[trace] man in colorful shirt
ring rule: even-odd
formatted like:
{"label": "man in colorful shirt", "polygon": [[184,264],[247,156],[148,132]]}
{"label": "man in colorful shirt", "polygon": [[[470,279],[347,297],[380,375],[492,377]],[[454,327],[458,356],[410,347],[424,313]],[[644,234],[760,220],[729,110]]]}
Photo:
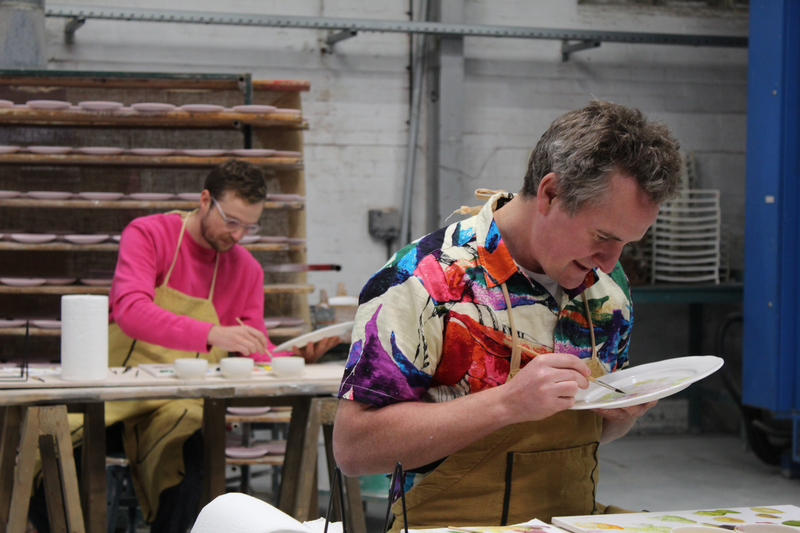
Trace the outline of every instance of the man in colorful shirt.
{"label": "man in colorful shirt", "polygon": [[[411,475],[407,479],[408,527],[457,525],[506,525],[536,518],[548,521],[554,516],[603,512],[606,508],[595,501],[598,444],[623,436],[653,403],[621,409],[570,411],[579,388],[587,389],[589,376],[598,377],[627,366],[632,312],[628,282],[617,261],[625,243],[641,239],[657,215],[660,203],[676,194],[682,168],[677,142],[664,125],[647,121],[638,110],[594,100],[587,107],[564,115],[554,122],[533,150],[521,194],[495,193],[477,215],[431,234],[399,251],[363,288],[353,333],[352,346],[339,394],[341,401],[335,425],[334,446],[337,461],[347,476],[389,472],[398,460]],[[396,519],[395,530],[404,525]]]}

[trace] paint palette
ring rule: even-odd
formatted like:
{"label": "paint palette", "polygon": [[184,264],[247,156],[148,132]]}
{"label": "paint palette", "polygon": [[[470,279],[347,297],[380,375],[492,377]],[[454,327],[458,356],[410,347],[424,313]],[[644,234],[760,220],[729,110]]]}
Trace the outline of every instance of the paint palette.
{"label": "paint palette", "polygon": [[724,362],[721,358],[713,356],[691,356],[641,365],[603,376],[603,382],[627,392],[627,394],[612,392],[591,382],[588,388],[578,392],[573,410],[622,408],[645,403],[663,398],[679,392],[695,382],[708,376],[720,368]]}

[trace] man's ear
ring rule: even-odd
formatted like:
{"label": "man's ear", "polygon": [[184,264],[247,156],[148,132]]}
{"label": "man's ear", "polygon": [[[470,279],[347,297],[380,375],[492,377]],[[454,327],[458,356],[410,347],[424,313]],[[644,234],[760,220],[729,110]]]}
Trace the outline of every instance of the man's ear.
{"label": "man's ear", "polygon": [[544,176],[540,182],[537,193],[536,202],[537,200],[537,208],[540,214],[545,215],[554,207],[554,201],[557,196],[557,175],[551,172]]}
{"label": "man's ear", "polygon": [[200,210],[203,214],[210,209],[212,201],[211,193],[205,188],[201,193],[199,203]]}

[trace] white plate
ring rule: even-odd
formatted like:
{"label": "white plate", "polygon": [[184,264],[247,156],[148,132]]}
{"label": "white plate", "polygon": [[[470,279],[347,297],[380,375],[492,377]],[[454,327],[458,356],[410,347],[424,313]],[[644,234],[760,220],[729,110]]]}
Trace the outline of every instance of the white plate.
{"label": "white plate", "polygon": [[57,320],[46,320],[43,319],[39,320],[31,320],[29,325],[36,327],[44,329],[57,329],[61,328],[61,321]]}
{"label": "white plate", "polygon": [[20,327],[25,325],[26,320],[22,319],[0,319],[0,328],[7,328]]}
{"label": "white plate", "polygon": [[80,197],[88,200],[101,201],[111,201],[118,200],[124,196],[124,193],[114,192],[82,192],[77,194]]}
{"label": "white plate", "polygon": [[8,154],[17,152],[20,150],[20,146],[8,145],[2,145],[4,146],[0,146],[0,154]]}
{"label": "white plate", "polygon": [[29,244],[36,244],[50,242],[56,239],[56,234],[26,234],[22,233],[20,234],[11,234],[10,237],[13,241]]}
{"label": "white plate", "polygon": [[245,235],[240,239],[239,244],[242,245],[254,243],[260,241],[260,236],[256,235]]}
{"label": "white plate", "polygon": [[10,286],[28,287],[33,286],[39,286],[45,284],[45,279],[41,278],[0,278],[0,283]]}
{"label": "white plate", "polygon": [[232,108],[232,111],[239,113],[270,113],[278,109],[274,106],[266,105],[237,105]]}
{"label": "white plate", "polygon": [[70,192],[60,191],[30,191],[25,194],[30,198],[46,200],[62,200],[71,198],[74,194]]}
{"label": "white plate", "polygon": [[241,157],[269,157],[275,154],[275,150],[269,149],[235,149],[228,152],[232,154]]}
{"label": "white plate", "polygon": [[97,279],[83,278],[79,280],[83,284],[89,286],[97,286],[101,287],[110,286],[112,283],[112,279]]}
{"label": "white plate", "polygon": [[45,281],[45,285],[60,286],[68,285],[73,283],[78,280],[75,278],[47,278]]}
{"label": "white plate", "polygon": [[29,146],[25,149],[30,153],[47,155],[56,154],[66,154],[72,151],[72,147],[58,146]]}
{"label": "white plate", "polygon": [[17,191],[0,190],[0,199],[6,199],[15,198],[21,195],[22,193],[18,191]]}
{"label": "white plate", "polygon": [[65,241],[75,244],[95,244],[104,242],[109,239],[109,235],[101,234],[92,235],[86,234],[75,234],[71,235],[64,235],[63,238]]}
{"label": "white plate", "polygon": [[152,113],[160,113],[169,112],[175,109],[177,107],[175,105],[167,103],[144,102],[140,103],[135,103],[131,105],[132,109],[139,112]]}
{"label": "white plate", "polygon": [[278,319],[265,318],[264,322],[265,326],[265,328],[269,330],[270,329],[275,328],[280,326],[280,320]]}
{"label": "white plate", "polygon": [[123,104],[119,102],[107,101],[83,101],[78,103],[78,106],[83,109],[89,111],[114,111],[118,110],[123,107]]}
{"label": "white plate", "polygon": [[294,327],[302,325],[305,323],[304,319],[299,317],[285,316],[281,317],[270,317],[275,320],[279,320],[281,326],[290,327]]}
{"label": "white plate", "polygon": [[228,407],[227,410],[230,414],[245,416],[251,416],[264,414],[270,411],[271,407],[267,406],[262,407]]}
{"label": "white plate", "polygon": [[70,102],[54,100],[30,100],[26,102],[27,107],[32,109],[49,110],[59,110],[68,109],[73,106]]}
{"label": "white plate", "polygon": [[171,199],[175,196],[171,193],[148,193],[144,192],[142,193],[133,193],[129,195],[130,199],[141,201],[163,201]]}
{"label": "white plate", "polygon": [[114,147],[80,147],[75,150],[86,155],[116,155],[121,153],[124,151],[122,148]]}
{"label": "white plate", "polygon": [[0,99],[0,109],[5,108],[9,108],[13,106],[14,104],[11,100]]}
{"label": "white plate", "polygon": [[226,447],[225,452],[227,456],[232,458],[249,459],[261,457],[267,454],[267,448],[262,445],[250,447]]}
{"label": "white plate", "polygon": [[315,342],[330,337],[341,336],[352,330],[354,321],[348,321],[319,329],[297,337],[281,344],[276,347],[272,352],[291,351],[293,347],[302,347],[311,342]]}
{"label": "white plate", "polygon": [[185,192],[183,193],[178,193],[176,196],[182,200],[189,201],[199,201],[200,199],[201,193],[189,192]]}
{"label": "white plate", "polygon": [[176,150],[169,148],[134,148],[129,150],[130,153],[135,155],[150,156],[166,156],[174,153]]}
{"label": "white plate", "polygon": [[178,151],[184,155],[198,157],[214,157],[224,155],[226,151],[219,149],[185,149]]}
{"label": "white plate", "polygon": [[297,151],[288,151],[276,150],[274,156],[277,157],[299,157],[301,156],[301,152]]}
{"label": "white plate", "polygon": [[115,235],[111,237],[114,241],[119,242],[121,241],[121,235]]}
{"label": "white plate", "polygon": [[187,104],[179,107],[178,109],[181,111],[199,113],[209,113],[220,112],[224,110],[224,107],[220,105],[204,104]]}
{"label": "white plate", "polygon": [[723,365],[724,360],[715,356],[690,356],[645,364],[615,372],[599,378],[604,382],[629,393],[622,395],[590,382],[589,389],[579,391],[576,395],[576,403],[571,409],[575,410],[594,409],[598,408],[605,409],[627,407],[660,399],[679,392],[695,382],[713,373]]}

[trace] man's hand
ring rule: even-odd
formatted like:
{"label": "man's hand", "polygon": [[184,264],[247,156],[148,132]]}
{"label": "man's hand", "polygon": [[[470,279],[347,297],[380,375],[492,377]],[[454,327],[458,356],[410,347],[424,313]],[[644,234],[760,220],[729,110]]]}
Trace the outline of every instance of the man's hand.
{"label": "man's hand", "polygon": [[531,361],[512,379],[503,386],[509,394],[515,410],[514,416],[516,422],[540,420],[573,406],[575,402],[575,396],[579,389],[586,389],[589,383],[587,378],[590,374],[590,369],[583,361],[571,354],[552,353],[538,355]]}
{"label": "man's hand", "polygon": [[267,341],[266,337],[260,330],[246,325],[234,326],[226,326],[214,325],[209,331],[207,341],[208,344],[230,352],[238,352],[245,356],[255,353],[263,353],[267,352]]}
{"label": "man's hand", "polygon": [[602,443],[609,442],[625,435],[631,428],[639,417],[643,416],[646,412],[657,404],[657,400],[646,403],[623,408],[611,409],[594,409],[593,411],[602,415],[604,419],[602,433],[600,441]]}
{"label": "man's hand", "polygon": [[303,357],[307,363],[314,363],[326,352],[341,342],[340,337],[329,337],[313,343],[309,343],[305,346],[301,348],[295,347],[293,349],[295,356]]}

